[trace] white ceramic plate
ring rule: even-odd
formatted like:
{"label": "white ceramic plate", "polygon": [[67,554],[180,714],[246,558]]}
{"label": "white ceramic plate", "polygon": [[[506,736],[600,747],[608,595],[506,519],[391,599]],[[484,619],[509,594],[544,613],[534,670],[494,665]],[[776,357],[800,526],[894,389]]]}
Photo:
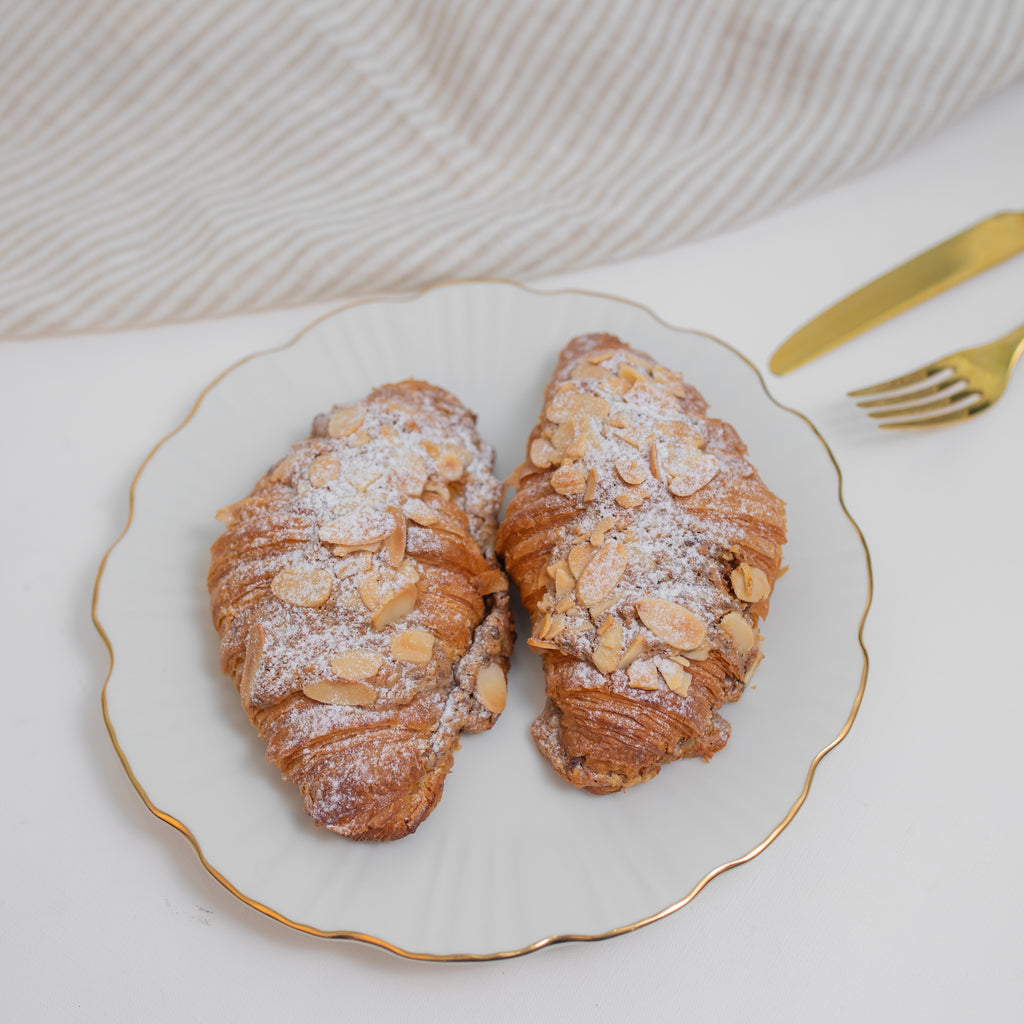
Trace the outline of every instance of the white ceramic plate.
{"label": "white ceramic plate", "polygon": [[[100,567],[93,615],[112,652],[103,705],[111,738],[148,808],[190,838],[205,866],[240,899],[288,924],[317,934],[364,939],[406,955],[446,959],[511,955],[568,938],[595,938],[630,930],[681,908],[720,871],[752,858],[779,834],[805,799],[819,758],[845,735],[859,706],[867,671],[859,634],[870,597],[870,569],[861,535],[841,504],[839,473],[823,441],[809,422],[771,400],[757,371],[732,349],[704,335],[669,327],[641,307],[609,297],[575,292],[541,293],[503,282],[467,282],[435,288],[411,300],[369,302],[348,307],[313,324],[289,345],[242,360],[207,388],[189,419],[154,450],[135,480],[130,522]],[[683,373],[709,400],[712,413],[736,425],[765,481],[789,504],[788,572],[779,583],[764,630],[766,658],[745,698],[725,710],[733,726],[731,743],[708,764],[695,759],[670,765],[651,783],[602,798],[572,788],[556,776],[534,747],[527,727],[544,703],[540,661],[520,642],[513,662],[508,708],[492,732],[465,737],[438,808],[414,835],[390,844],[357,844],[312,826],[295,788],[281,781],[240,707],[233,683],[220,675],[205,583],[209,546],[221,530],[213,511],[242,496],[291,443],[306,436],[314,413],[361,397],[378,383],[418,376],[450,389],[478,412],[481,432],[499,451],[497,473],[504,476],[519,462],[558,351],[571,336],[596,331],[612,332]],[[530,630],[520,614],[520,638]]]}

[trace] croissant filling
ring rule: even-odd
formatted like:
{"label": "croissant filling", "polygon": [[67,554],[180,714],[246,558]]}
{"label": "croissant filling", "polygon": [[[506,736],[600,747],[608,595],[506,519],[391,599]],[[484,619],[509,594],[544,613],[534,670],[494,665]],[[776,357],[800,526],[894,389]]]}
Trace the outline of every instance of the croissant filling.
{"label": "croissant filling", "polygon": [[208,581],[213,621],[221,639],[221,668],[237,684],[243,708],[267,744],[267,756],[302,792],[308,812],[318,824],[355,839],[394,839],[413,832],[438,802],[461,733],[490,729],[504,705],[505,685],[514,636],[506,580],[494,553],[501,487],[492,474],[494,452],[477,434],[474,417],[453,395],[423,382],[408,381],[375,389],[365,400],[316,417],[310,437],[300,442],[258,482],[249,497],[217,513],[227,528],[212,546]]}
{"label": "croissant filling", "polygon": [[497,547],[532,619],[532,635],[526,643],[543,657],[548,702],[531,729],[536,743],[562,777],[596,793],[612,792],[652,778],[666,762],[691,756],[711,757],[729,740],[729,724],[717,713],[723,704],[738,699],[761,659],[759,627],[780,571],[785,531],[785,504],[769,491],[745,456],[747,450],[731,425],[708,417],[704,398],[680,376],[608,334],[577,337],[565,347],[546,391],[543,415],[528,439],[527,459],[512,476],[516,489],[498,533]]}

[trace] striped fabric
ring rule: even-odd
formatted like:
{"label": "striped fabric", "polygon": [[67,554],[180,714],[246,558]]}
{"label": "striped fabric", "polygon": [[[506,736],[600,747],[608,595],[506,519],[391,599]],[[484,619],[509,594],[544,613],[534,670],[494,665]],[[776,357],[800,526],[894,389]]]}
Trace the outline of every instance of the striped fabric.
{"label": "striped fabric", "polygon": [[1024,2],[1017,0],[320,0],[2,0],[0,41],[0,335],[13,337],[174,321],[414,288],[444,279],[481,275],[524,278],[655,251],[734,226],[863,171],[907,147],[1024,71]]}

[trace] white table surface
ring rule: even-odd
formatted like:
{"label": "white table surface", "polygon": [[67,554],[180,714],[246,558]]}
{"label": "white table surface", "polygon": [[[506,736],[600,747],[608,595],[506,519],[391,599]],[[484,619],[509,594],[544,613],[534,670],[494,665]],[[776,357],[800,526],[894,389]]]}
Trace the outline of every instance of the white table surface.
{"label": "white table surface", "polygon": [[723,337],[764,370],[774,396],[810,416],[832,448],[842,470],[848,507],[867,536],[876,590],[865,633],[871,667],[863,706],[848,738],[821,764],[809,799],[788,830],[758,859],[718,878],[688,906],[662,922],[606,942],[562,945],[509,962],[423,965],[360,944],[312,938],[269,920],[236,900],[207,874],[184,839],[150,814],[132,788],[108,739],[99,708],[108,655],[89,618],[98,561],[124,525],[131,477],[153,444],[184,419],[201,387],[241,355],[285,341],[328,306],[108,335],[0,343],[0,451],[2,455],[4,718],[0,908],[0,1016],[9,1020],[456,1020],[908,1020],[1019,1019],[1024,954],[1022,848],[1024,670],[1021,653],[1024,370],[999,405],[964,426],[895,435],[878,430],[843,397],[846,390],[996,336],[1024,320],[1024,258],[1019,258],[783,379],[766,374],[774,346],[809,317],[877,273],[993,211],[1024,208],[1024,82],[882,169],[723,236],[629,263],[586,270],[531,284],[596,290],[639,300],[667,321]]}

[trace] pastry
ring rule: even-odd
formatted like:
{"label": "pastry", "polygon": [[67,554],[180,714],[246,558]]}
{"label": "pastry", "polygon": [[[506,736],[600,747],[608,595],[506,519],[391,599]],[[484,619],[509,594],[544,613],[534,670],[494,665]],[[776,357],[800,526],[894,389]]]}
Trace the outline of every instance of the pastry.
{"label": "pastry", "polygon": [[208,583],[223,671],[236,682],[244,710],[267,744],[267,756],[301,791],[314,822],[354,839],[392,840],[413,832],[438,802],[461,733],[490,729],[503,709],[513,635],[507,580],[493,552],[502,485],[492,476],[493,450],[478,437],[474,416],[451,394],[418,380],[378,387],[364,400],[316,417],[310,437],[298,443],[258,482],[249,496],[216,514],[227,528],[212,546]]}
{"label": "pastry", "polygon": [[533,738],[558,773],[573,784],[600,794],[652,779],[667,762],[693,756],[709,757],[726,745],[730,727],[718,710],[739,698],[762,656],[759,627],[780,569],[786,510],[744,457],[746,449],[731,425],[706,416],[707,402],[683,378],[608,334],[578,336],[564,349],[548,387],[541,419],[529,436],[527,459],[512,476],[516,489],[498,533],[497,547],[532,619],[529,646],[543,656],[547,703],[532,727]]}

